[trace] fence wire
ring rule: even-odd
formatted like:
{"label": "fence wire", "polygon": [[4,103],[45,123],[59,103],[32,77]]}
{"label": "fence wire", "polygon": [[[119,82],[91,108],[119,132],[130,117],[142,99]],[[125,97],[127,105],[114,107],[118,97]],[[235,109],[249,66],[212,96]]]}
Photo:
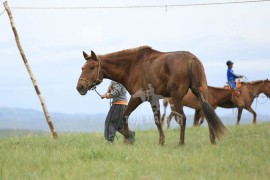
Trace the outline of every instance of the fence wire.
{"label": "fence wire", "polygon": [[166,8],[166,9],[170,7],[181,7],[198,6],[202,6],[219,5],[238,4],[254,3],[269,2],[270,2],[270,0],[250,0],[248,1],[238,1],[220,2],[201,3],[177,4],[163,5],[139,5],[121,6],[92,6],[74,7],[66,7],[62,6],[56,7],[35,7],[25,6],[27,7],[19,6],[13,6],[9,7],[13,9],[30,10],[67,10],[74,9],[72,10],[81,9],[123,9],[142,8]]}
{"label": "fence wire", "polygon": [[3,10],[0,15],[1,17],[2,15],[6,10]]}

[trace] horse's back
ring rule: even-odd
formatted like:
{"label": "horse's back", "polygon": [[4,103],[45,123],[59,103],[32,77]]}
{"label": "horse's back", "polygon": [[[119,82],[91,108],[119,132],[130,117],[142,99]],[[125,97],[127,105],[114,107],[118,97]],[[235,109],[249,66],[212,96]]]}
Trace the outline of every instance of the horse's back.
{"label": "horse's back", "polygon": [[183,78],[187,78],[188,74],[188,70],[190,67],[191,61],[195,59],[198,60],[196,56],[191,53],[187,51],[166,52],[162,52],[154,51],[148,55],[147,58],[144,58],[141,69],[144,69],[144,72],[150,74],[150,76],[154,75],[155,76],[163,76],[161,77],[168,76],[172,76],[170,75],[177,76],[183,76]]}
{"label": "horse's back", "polygon": [[140,71],[143,79],[146,84],[151,84],[155,89],[159,93],[166,97],[170,97],[170,93],[174,89],[181,91],[186,92],[188,88],[190,88],[192,83],[194,79],[193,75],[198,72],[200,74],[199,77],[203,79],[203,82],[206,82],[205,74],[201,74],[204,73],[203,67],[201,63],[197,57],[191,53],[187,51],[165,52],[161,52],[153,50],[149,51],[143,57],[142,62],[138,68],[138,71]]}

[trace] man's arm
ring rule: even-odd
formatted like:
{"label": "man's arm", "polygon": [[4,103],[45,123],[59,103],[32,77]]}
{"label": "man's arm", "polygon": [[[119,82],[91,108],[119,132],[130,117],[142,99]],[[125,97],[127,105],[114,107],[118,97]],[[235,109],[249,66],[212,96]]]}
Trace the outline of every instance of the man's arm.
{"label": "man's arm", "polygon": [[122,88],[120,84],[116,83],[117,84],[114,84],[113,90],[109,93],[110,97],[110,98],[114,98],[120,96],[121,94],[121,92]]}
{"label": "man's arm", "polygon": [[117,83],[113,84],[113,87],[109,86],[111,87],[109,92],[109,89],[108,92],[100,97],[103,99],[104,98],[110,99],[108,98],[113,98],[117,97],[121,95],[121,92],[122,88],[120,84]]}
{"label": "man's arm", "polygon": [[230,72],[233,76],[235,78],[242,78],[243,76],[242,75],[238,75],[233,72],[231,69]]}

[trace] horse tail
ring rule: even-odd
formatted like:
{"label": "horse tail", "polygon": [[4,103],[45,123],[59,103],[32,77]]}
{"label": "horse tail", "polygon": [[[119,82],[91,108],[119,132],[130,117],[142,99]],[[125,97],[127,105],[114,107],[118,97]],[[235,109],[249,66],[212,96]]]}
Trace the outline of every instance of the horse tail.
{"label": "horse tail", "polygon": [[193,93],[198,99],[200,103],[203,112],[208,123],[208,125],[212,130],[215,136],[220,140],[221,136],[225,134],[227,130],[220,119],[217,115],[212,107],[208,102],[207,89],[208,91],[206,77],[203,65],[202,64],[198,59],[194,57],[194,59],[190,62],[189,75],[189,76],[191,83],[190,87]]}

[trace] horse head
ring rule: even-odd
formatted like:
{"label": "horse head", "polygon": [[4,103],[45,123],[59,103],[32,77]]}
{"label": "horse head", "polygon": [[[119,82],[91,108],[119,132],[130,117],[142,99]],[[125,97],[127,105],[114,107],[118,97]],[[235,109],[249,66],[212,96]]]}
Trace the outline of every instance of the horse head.
{"label": "horse head", "polygon": [[269,98],[270,98],[270,81],[267,79],[263,81],[263,85],[261,89],[264,94]]}
{"label": "horse head", "polygon": [[103,74],[100,71],[101,61],[99,57],[92,51],[91,50],[91,55],[89,55],[83,51],[83,55],[86,62],[82,68],[82,72],[79,79],[77,84],[77,88],[78,92],[82,95],[84,95],[90,90],[96,87],[96,85],[100,84],[101,83],[103,78]]}

